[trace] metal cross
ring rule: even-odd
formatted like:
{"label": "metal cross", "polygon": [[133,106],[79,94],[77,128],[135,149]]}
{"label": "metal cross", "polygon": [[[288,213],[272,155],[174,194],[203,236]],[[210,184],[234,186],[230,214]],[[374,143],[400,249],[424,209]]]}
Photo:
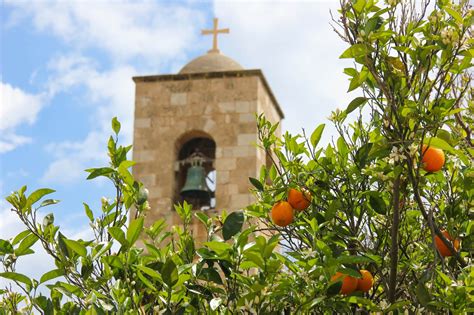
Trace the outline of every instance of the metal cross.
{"label": "metal cross", "polygon": [[220,52],[218,48],[217,47],[217,35],[220,33],[229,33],[229,28],[222,29],[218,29],[218,18],[214,18],[214,25],[212,30],[202,30],[202,35],[208,35],[212,34],[213,36],[213,45],[212,49],[207,52],[213,53],[212,52],[218,53]]}

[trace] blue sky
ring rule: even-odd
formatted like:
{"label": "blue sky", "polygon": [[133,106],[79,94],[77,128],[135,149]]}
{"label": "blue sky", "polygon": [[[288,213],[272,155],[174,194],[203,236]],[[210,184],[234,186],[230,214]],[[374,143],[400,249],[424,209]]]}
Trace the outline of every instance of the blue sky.
{"label": "blue sky", "polygon": [[[106,161],[105,141],[110,133],[110,119],[117,115],[123,126],[122,141],[131,144],[133,127],[134,86],[131,77],[137,75],[175,73],[191,59],[205,53],[211,46],[211,38],[200,36],[200,29],[212,27],[212,17],[220,17],[220,27],[230,27],[230,34],[219,37],[221,51],[249,69],[261,68],[287,116],[282,127],[294,133],[304,128],[310,132],[327,118],[336,107],[344,108],[354,96],[346,94],[347,80],[342,73],[344,67],[350,66],[337,58],[346,46],[331,29],[329,10],[337,11],[338,0],[320,1],[265,2],[139,1],[18,1],[4,0],[0,12],[1,22],[0,188],[2,198],[27,183],[30,191],[44,186],[58,190],[53,197],[62,201],[52,208],[58,224],[71,234],[80,235],[88,227],[83,215],[83,200],[97,210],[101,196],[113,196],[109,184],[103,181],[87,182],[84,169],[104,165]],[[9,211],[5,201],[0,203],[0,238],[9,238],[21,228]],[[335,130],[328,127],[322,141],[328,141]]]}

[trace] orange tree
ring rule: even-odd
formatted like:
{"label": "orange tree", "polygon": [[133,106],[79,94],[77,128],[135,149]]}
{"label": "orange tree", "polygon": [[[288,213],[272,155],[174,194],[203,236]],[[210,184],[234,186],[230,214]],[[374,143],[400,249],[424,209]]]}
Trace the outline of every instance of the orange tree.
{"label": "orange tree", "polygon": [[[344,69],[350,80],[348,92],[358,89],[363,95],[352,100],[344,111],[337,110],[330,116],[340,136],[325,148],[317,147],[325,125],[318,126],[311,135],[285,135],[279,140],[273,135],[274,127],[262,117],[258,118],[262,147],[275,159],[271,170],[263,170],[259,180],[253,179],[260,203],[252,207],[252,214],[284,238],[282,245],[292,259],[287,263],[307,271],[301,286],[305,289],[287,297],[297,304],[309,303],[313,298],[306,293],[313,289],[318,292],[317,280],[324,280],[337,271],[360,279],[359,268],[368,270],[376,277],[373,291],[341,298],[342,303],[353,301],[360,304],[371,302],[393,309],[401,308],[416,309],[423,307],[433,311],[448,309],[459,311],[472,310],[473,272],[472,262],[473,236],[473,172],[472,109],[471,60],[474,53],[472,35],[473,12],[466,0],[455,4],[448,1],[437,1],[433,8],[428,1],[387,1],[387,7],[381,9],[374,0],[341,1],[340,17],[333,20],[336,32],[349,46],[340,57],[354,60],[354,67]],[[303,212],[296,211],[292,225],[279,226],[277,221],[268,220],[266,213],[271,204],[288,198],[288,187],[299,187],[310,191],[313,197],[311,207]],[[343,309],[343,305],[336,302],[336,309]]]}
{"label": "orange tree", "polygon": [[[319,144],[325,125],[318,126],[311,134],[275,136],[276,127],[260,115],[257,120],[261,146],[274,161],[270,168],[262,168],[259,178],[250,178],[258,201],[244,210],[212,217],[200,212],[193,214],[188,204],[175,206],[183,225],[166,229],[162,220],[144,228],[144,217],[149,209],[146,190],[129,172],[133,162],[126,158],[131,147],[118,145],[119,121],[112,119],[114,134],[108,142],[109,166],[87,170],[88,178],[105,177],[115,186],[116,196],[104,200],[98,210],[84,204],[84,211],[90,221],[91,233],[88,239],[75,239],[62,233],[52,213],[41,218],[39,211],[58,201],[44,198],[55,191],[44,188],[28,194],[25,186],[7,198],[12,210],[25,225],[25,231],[7,240],[0,240],[1,277],[13,281],[18,287],[0,288],[0,314],[34,311],[47,314],[166,313],[232,314],[237,313],[319,313],[422,310],[440,313],[467,313],[473,311],[474,271],[472,265],[473,231],[472,108],[471,63],[473,51],[471,31],[473,14],[466,0],[458,3],[439,1],[431,7],[420,2],[389,0],[386,7],[371,0],[343,1],[333,27],[349,47],[340,57],[352,59],[355,67],[344,69],[350,79],[349,90],[360,90],[362,96],[356,98],[342,111],[334,111],[330,119],[340,135],[323,148]],[[30,247],[39,242],[43,250],[54,259],[55,267],[36,280],[18,272],[15,265],[23,256],[35,253]],[[195,244],[188,226],[193,215],[207,228],[208,238],[200,248]],[[49,296],[39,294],[41,286],[47,289]],[[140,237],[143,245],[135,245]]]}

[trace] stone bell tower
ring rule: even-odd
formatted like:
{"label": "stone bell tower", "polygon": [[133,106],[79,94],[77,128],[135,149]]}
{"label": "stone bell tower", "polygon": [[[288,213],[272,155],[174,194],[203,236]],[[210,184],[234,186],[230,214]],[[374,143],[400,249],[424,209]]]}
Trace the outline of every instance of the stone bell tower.
{"label": "stone bell tower", "polygon": [[[249,177],[258,177],[261,166],[266,164],[266,156],[264,151],[256,146],[258,141],[255,115],[262,113],[272,122],[279,122],[283,117],[283,113],[260,69],[244,69],[239,63],[220,53],[217,47],[217,34],[228,33],[229,29],[217,29],[217,19],[214,19],[214,28],[202,32],[213,35],[213,48],[203,55],[189,62],[176,74],[141,76],[132,78],[136,84],[133,158],[136,162],[132,173],[149,189],[149,201],[151,209],[147,217],[147,224],[164,217],[170,225],[179,224],[180,220],[175,211],[173,205],[184,200],[191,202],[195,210],[217,213],[224,209],[231,211],[243,208],[254,201],[250,188]],[[205,231],[199,222],[192,226],[195,237],[203,240]]]}

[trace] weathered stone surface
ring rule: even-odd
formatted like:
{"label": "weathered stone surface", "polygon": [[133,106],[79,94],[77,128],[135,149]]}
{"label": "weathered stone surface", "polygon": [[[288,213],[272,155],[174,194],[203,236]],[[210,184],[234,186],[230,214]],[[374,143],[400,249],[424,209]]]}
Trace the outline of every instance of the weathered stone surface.
{"label": "weathered stone surface", "polygon": [[253,134],[239,134],[237,137],[237,143],[239,146],[243,146],[255,144],[257,139],[257,137],[256,133],[251,133]]}
{"label": "weathered stone surface", "polygon": [[149,118],[140,118],[135,120],[135,124],[134,127],[137,128],[149,128],[151,125],[151,119]]}
{"label": "weathered stone surface", "polygon": [[[210,212],[219,212],[223,209],[231,211],[243,208],[255,200],[250,190],[249,177],[258,177],[261,165],[266,163],[265,152],[255,147],[257,136],[255,113],[265,113],[268,119],[275,122],[281,119],[281,113],[261,72],[244,70],[237,75],[221,75],[183,74],[135,79],[136,85],[134,146],[133,158],[137,163],[133,168],[133,172],[137,179],[143,182],[150,192],[149,202],[151,209],[147,217],[147,226],[159,218],[165,218],[168,224],[181,224],[180,220],[173,207],[174,196],[180,189],[175,182],[175,165],[180,145],[194,136],[209,136],[216,142],[215,160],[214,164],[216,171],[216,209]],[[192,225],[193,233],[198,240],[206,237],[202,224],[193,219]]]}
{"label": "weathered stone surface", "polygon": [[171,105],[186,105],[187,101],[187,93],[175,93],[171,94],[171,98],[170,101]]}

